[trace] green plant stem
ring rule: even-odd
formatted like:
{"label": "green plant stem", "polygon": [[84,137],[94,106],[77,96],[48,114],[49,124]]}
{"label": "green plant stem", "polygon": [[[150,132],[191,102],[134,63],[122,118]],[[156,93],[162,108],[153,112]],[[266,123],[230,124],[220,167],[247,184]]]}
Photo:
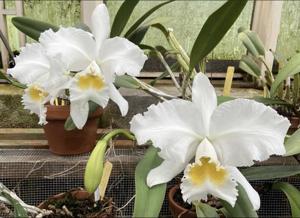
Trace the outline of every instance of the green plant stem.
{"label": "green plant stem", "polygon": [[162,52],[156,51],[156,53],[158,57],[164,66],[166,70],[170,76],[176,88],[181,92],[181,88],[176,79],[175,76],[170,67],[165,60],[162,54],[160,53]]}
{"label": "green plant stem", "polygon": [[128,138],[129,139],[134,141],[135,140],[136,140],[134,135],[129,131],[125,129],[116,129],[112,131],[105,135],[101,140],[105,142],[107,143],[105,144],[107,144],[109,140],[116,136],[121,134]]}
{"label": "green plant stem", "polygon": [[172,99],[177,98],[177,97],[167,94],[158,89],[157,89],[150,85],[134,77],[132,77],[139,85],[140,87],[138,88],[148,93],[153,96],[158,98],[159,100],[163,101],[167,99]]}
{"label": "green plant stem", "polygon": [[269,77],[270,83],[272,84],[268,84],[271,86],[274,81],[274,77],[273,74],[268,66],[265,61],[263,57],[261,56],[260,55],[258,59],[262,62],[265,67],[268,74],[265,76]]}
{"label": "green plant stem", "polygon": [[293,86],[293,104],[296,106],[298,103],[300,88],[300,74],[296,74],[294,75]]}

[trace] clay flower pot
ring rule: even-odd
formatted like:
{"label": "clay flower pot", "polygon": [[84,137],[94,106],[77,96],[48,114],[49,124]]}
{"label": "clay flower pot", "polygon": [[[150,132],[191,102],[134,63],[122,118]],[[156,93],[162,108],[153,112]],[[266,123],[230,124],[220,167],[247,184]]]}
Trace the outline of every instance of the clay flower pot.
{"label": "clay flower pot", "polygon": [[300,120],[299,117],[291,116],[288,117],[288,118],[291,123],[291,125],[289,129],[289,133],[291,134],[295,132],[299,128],[300,124]]}
{"label": "clay flower pot", "polygon": [[94,147],[96,142],[97,136],[98,118],[103,113],[103,109],[99,107],[94,113],[90,115],[85,125],[82,130],[76,129],[70,131],[64,130],[64,124],[69,116],[70,112],[70,105],[64,106],[47,105],[47,116],[46,118],[48,123],[44,126],[44,130],[49,147],[50,151],[56,154],[63,155],[73,155],[85,153],[91,151]]}
{"label": "clay flower pot", "polygon": [[179,187],[180,186],[176,185],[169,190],[168,195],[168,200],[169,208],[171,213],[174,218],[180,217],[181,218],[197,218],[196,212],[185,208],[181,206],[178,202],[175,201],[174,197],[176,193],[179,189]]}
{"label": "clay flower pot", "polygon": [[[81,188],[77,188],[66,192],[57,194],[49,198],[38,205],[38,208],[42,209],[51,210],[55,213],[50,215],[50,217],[66,217],[62,214],[59,213],[64,212],[71,213],[77,216],[79,212],[82,218],[82,216],[89,218],[110,218],[115,217],[115,207],[113,202],[111,198],[105,198],[104,200],[95,202],[94,199],[93,194],[88,193],[88,192]],[[70,216],[65,216],[68,217]]]}

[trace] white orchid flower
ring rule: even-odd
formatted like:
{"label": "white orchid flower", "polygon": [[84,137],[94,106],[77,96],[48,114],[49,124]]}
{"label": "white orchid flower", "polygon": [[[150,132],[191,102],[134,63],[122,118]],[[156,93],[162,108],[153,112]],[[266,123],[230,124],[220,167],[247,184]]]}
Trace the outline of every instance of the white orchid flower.
{"label": "white orchid flower", "polygon": [[[257,210],[260,206],[260,197],[236,167],[253,165],[255,161],[264,161],[272,154],[281,155],[285,154],[284,139],[290,124],[289,120],[279,115],[273,108],[251,100],[239,99],[229,101],[217,106],[217,97],[214,89],[205,75],[201,73],[195,76],[192,89],[192,102],[184,100],[172,100],[150,106],[144,115],[140,114],[134,116],[131,122],[131,130],[135,135],[139,144],[144,144],[150,139],[155,147],[160,148],[159,155],[163,160],[162,164],[150,171],[147,177],[147,183],[149,187],[169,181],[185,169],[181,187],[183,199],[189,202],[207,200],[207,193],[228,201],[233,207],[237,198],[237,183],[241,184],[247,193],[254,209]],[[195,157],[193,165],[188,163]]]}
{"label": "white orchid flower", "polygon": [[81,129],[88,117],[88,101],[91,100],[103,107],[106,106],[109,98],[118,105],[123,116],[127,114],[128,108],[128,104],[113,84],[116,75],[122,75],[126,73],[133,76],[138,76],[147,58],[139,47],[124,38],[116,37],[109,39],[110,29],[110,24],[108,11],[105,4],[99,4],[92,13],[90,30],[91,28],[93,34],[76,28],[61,28],[56,32],[48,30],[41,34],[40,41],[45,47],[49,56],[61,55],[63,61],[67,64],[70,71],[80,72],[74,79],[70,91],[71,99],[71,116],[76,126]]}
{"label": "white orchid flower", "polygon": [[7,72],[13,77],[21,83],[25,84],[27,87],[22,98],[22,102],[26,110],[27,108],[32,113],[36,113],[39,117],[39,124],[46,124],[46,109],[45,104],[50,101],[52,101],[56,98],[60,96],[66,87],[71,78],[66,71],[65,67],[62,62],[59,61],[59,56],[51,59],[46,55],[45,51],[42,46],[38,43],[34,43],[32,44],[28,44],[21,49],[20,55],[15,58],[16,64],[14,68],[10,68]]}

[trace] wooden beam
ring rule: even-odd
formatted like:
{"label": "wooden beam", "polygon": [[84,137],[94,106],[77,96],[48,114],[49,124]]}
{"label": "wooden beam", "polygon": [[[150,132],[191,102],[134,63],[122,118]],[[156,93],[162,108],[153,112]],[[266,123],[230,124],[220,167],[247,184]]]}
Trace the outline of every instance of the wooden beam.
{"label": "wooden beam", "polygon": [[81,0],[81,22],[85,23],[86,25],[90,26],[91,22],[90,18],[92,13],[94,9],[98,4],[102,3],[102,0]]}
{"label": "wooden beam", "polygon": [[254,11],[252,19],[252,25],[251,29],[257,33],[263,42],[266,49],[266,62],[269,68],[272,69],[273,61],[274,59],[272,53],[269,51],[270,49],[274,51],[276,50],[278,36],[280,31],[281,12],[282,10],[283,1],[260,1],[256,0],[254,4]]}
{"label": "wooden beam", "polygon": [[15,15],[16,13],[17,12],[13,9],[2,9],[1,7],[0,12],[1,14],[6,15]]}
{"label": "wooden beam", "polygon": [[[23,0],[16,0],[15,3],[16,11],[15,9],[16,13],[16,16],[23,16],[24,14],[24,9]],[[17,31],[19,32],[19,47],[24,47],[26,42],[26,40],[25,33],[24,35],[21,31]]]}
{"label": "wooden beam", "polygon": [[[3,10],[5,10],[5,5],[3,0],[0,0],[0,30],[1,30],[3,34],[6,39],[8,38],[7,29],[7,25],[6,16],[7,15],[3,14]],[[3,69],[6,73],[6,71],[8,67],[9,57],[8,52],[2,40],[0,40],[1,41],[0,46],[1,54]]]}

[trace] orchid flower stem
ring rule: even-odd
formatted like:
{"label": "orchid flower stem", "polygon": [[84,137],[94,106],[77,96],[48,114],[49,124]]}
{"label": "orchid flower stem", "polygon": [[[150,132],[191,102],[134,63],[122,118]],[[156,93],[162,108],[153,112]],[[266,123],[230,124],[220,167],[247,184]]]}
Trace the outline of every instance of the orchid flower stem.
{"label": "orchid flower stem", "polygon": [[134,141],[136,140],[134,135],[129,131],[125,129],[116,129],[112,131],[105,135],[101,140],[102,141],[104,141],[107,146],[109,140],[110,140],[114,137],[121,134],[125,136],[127,138]]}
{"label": "orchid flower stem", "polygon": [[172,99],[177,98],[177,97],[167,94],[158,89],[157,89],[150,85],[134,77],[131,77],[140,85],[140,89],[154,96],[155,97],[156,97],[163,101],[167,99]]}
{"label": "orchid flower stem", "polygon": [[189,65],[190,59],[186,52],[182,47],[176,38],[174,34],[172,29],[168,29],[168,40],[169,42],[174,48],[176,50],[180,53],[187,65],[188,63]]}
{"label": "orchid flower stem", "polygon": [[[274,77],[270,69],[266,63],[263,57],[261,57],[257,58],[261,61],[266,68],[267,74],[268,72],[267,76],[269,77],[271,83],[273,83],[274,81]],[[269,84],[271,85],[273,84]]]}
{"label": "orchid flower stem", "polygon": [[166,70],[169,74],[176,88],[181,92],[181,88],[177,81],[175,76],[170,67],[166,61],[161,53],[162,52],[156,51],[156,53],[158,57],[164,66]]}

